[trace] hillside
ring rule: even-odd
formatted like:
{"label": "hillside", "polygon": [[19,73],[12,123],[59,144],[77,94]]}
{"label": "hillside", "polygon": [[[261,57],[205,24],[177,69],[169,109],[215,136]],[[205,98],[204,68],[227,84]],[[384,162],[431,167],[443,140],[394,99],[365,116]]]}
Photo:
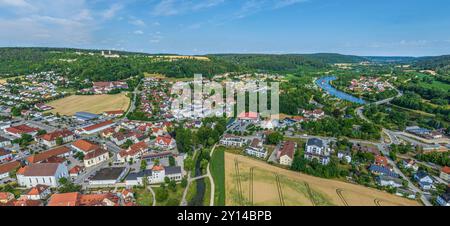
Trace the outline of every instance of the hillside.
{"label": "hillside", "polygon": [[442,55],[444,56],[429,57],[425,57],[419,58],[419,59],[415,64],[415,66],[421,69],[430,70],[440,71],[441,75],[442,74],[450,75],[450,55]]}

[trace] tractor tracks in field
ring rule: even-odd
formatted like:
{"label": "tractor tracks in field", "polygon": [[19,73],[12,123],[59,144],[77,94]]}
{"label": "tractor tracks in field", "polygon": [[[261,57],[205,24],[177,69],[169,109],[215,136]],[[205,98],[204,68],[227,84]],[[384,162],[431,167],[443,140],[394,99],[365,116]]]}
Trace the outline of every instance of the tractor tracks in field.
{"label": "tractor tracks in field", "polygon": [[280,178],[279,174],[275,174],[276,180],[276,184],[279,197],[280,204],[281,206],[285,206],[285,202],[284,200],[283,193],[281,185]]}
{"label": "tractor tracks in field", "polygon": [[342,193],[343,192],[345,191],[342,189],[336,189],[336,192],[339,197],[344,205],[345,206],[349,206],[349,205]]}

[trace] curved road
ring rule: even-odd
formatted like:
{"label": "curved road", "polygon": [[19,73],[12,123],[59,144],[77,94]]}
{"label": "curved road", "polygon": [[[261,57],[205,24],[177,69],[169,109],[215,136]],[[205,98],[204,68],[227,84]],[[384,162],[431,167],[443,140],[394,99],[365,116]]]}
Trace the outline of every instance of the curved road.
{"label": "curved road", "polygon": [[[389,157],[389,151],[385,150],[387,146],[393,144],[399,144],[399,140],[398,140],[394,131],[391,131],[385,128],[382,128],[383,133],[385,133],[389,138],[390,142],[388,143],[384,142],[382,138],[382,143],[377,145],[380,150],[383,154],[388,160],[388,161],[393,167],[394,172],[400,175],[404,179],[408,182],[408,186],[410,190],[412,190],[418,194],[420,194],[420,198],[424,205],[428,206],[432,206],[429,200],[424,196],[423,191],[416,187],[409,178],[405,176],[397,166],[395,162]],[[403,93],[396,88],[392,87],[398,92],[398,96],[372,103],[378,105],[389,103],[394,99],[403,96]],[[365,106],[362,106],[356,109],[357,115],[362,119],[368,122],[371,122],[363,113]]]}

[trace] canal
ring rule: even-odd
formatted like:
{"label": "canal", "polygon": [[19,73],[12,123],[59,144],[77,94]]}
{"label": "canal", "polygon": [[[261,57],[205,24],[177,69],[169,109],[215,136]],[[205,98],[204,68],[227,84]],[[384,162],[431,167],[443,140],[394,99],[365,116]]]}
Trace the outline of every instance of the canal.
{"label": "canal", "polygon": [[354,96],[338,90],[331,85],[331,82],[338,79],[334,76],[326,76],[328,77],[323,77],[317,80],[316,84],[326,92],[331,95],[343,100],[346,100],[353,103],[362,104],[366,104],[367,102],[361,98],[356,97]]}

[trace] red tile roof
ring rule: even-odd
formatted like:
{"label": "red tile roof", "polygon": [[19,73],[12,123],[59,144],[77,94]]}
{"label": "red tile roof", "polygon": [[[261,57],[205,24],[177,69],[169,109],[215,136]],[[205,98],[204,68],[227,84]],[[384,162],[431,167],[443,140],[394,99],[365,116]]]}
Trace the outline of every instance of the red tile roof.
{"label": "red tile roof", "polygon": [[172,141],[172,137],[169,135],[165,135],[167,136],[158,136],[156,140],[157,143],[159,144],[170,145],[170,144]]}
{"label": "red tile roof", "polygon": [[101,148],[99,148],[95,150],[91,152],[90,152],[84,156],[84,160],[92,159],[102,155],[106,153],[108,153],[108,151]]}
{"label": "red tile roof", "polygon": [[83,128],[84,131],[89,131],[96,130],[96,129],[110,125],[114,123],[112,120],[107,120],[109,121],[106,121],[90,126]]}
{"label": "red tile roof", "polygon": [[65,146],[63,146],[53,149],[37,154],[33,155],[28,157],[27,160],[30,163],[36,163],[44,161],[52,157],[63,155],[70,152],[71,151],[70,148],[69,148]]}
{"label": "red tile roof", "polygon": [[0,174],[2,174],[10,172],[20,167],[20,163],[18,161],[14,161],[12,162],[11,162],[0,165]]}
{"label": "red tile roof", "polygon": [[56,163],[37,163],[39,164],[34,164],[26,166],[20,169],[17,173],[18,174],[26,176],[53,176],[56,172],[60,164]]}
{"label": "red tile roof", "polygon": [[38,128],[34,128],[27,125],[17,125],[19,126],[15,126],[7,128],[6,129],[7,132],[15,134],[19,134],[30,133],[35,132],[39,130]]}
{"label": "red tile roof", "polygon": [[243,113],[239,114],[238,118],[241,119],[258,119],[259,115],[258,113],[254,112],[241,112]]}
{"label": "red tile roof", "polygon": [[78,140],[72,143],[73,146],[81,150],[86,153],[93,151],[99,148],[99,146],[89,141],[81,139],[82,140]]}
{"label": "red tile roof", "polygon": [[40,138],[47,141],[53,141],[57,139],[59,137],[63,137],[61,138],[67,137],[73,135],[73,132],[70,131],[66,129],[65,130],[52,132],[53,133],[49,133],[39,136],[39,138]]}
{"label": "red tile roof", "polygon": [[381,165],[387,167],[389,165],[388,162],[387,158],[383,156],[377,155],[375,158],[375,164],[377,165]]}
{"label": "red tile roof", "polygon": [[32,188],[28,191],[27,195],[31,195],[34,196],[39,195],[41,194],[49,188],[49,186],[43,185],[38,185]]}
{"label": "red tile roof", "polygon": [[77,192],[72,192],[74,193],[67,193],[57,194],[53,194],[50,198],[48,203],[47,206],[75,206],[79,205],[79,197],[81,194]]}
{"label": "red tile roof", "polygon": [[450,174],[450,167],[446,166],[444,167],[443,167],[441,171],[447,174]]}
{"label": "red tile roof", "polygon": [[106,111],[105,114],[110,115],[123,115],[124,114],[124,110],[117,110],[115,111]]}
{"label": "red tile roof", "polygon": [[75,166],[69,170],[69,174],[77,174],[82,171],[83,168],[80,166],[77,165]]}
{"label": "red tile roof", "polygon": [[144,142],[138,142],[140,143],[133,144],[129,149],[125,150],[123,150],[119,153],[121,157],[128,156],[134,156],[139,153],[147,149],[148,147],[148,145]]}
{"label": "red tile roof", "polygon": [[280,150],[280,157],[283,156],[287,155],[288,156],[292,159],[293,159],[295,152],[295,142],[291,141],[287,141],[285,142],[284,142],[283,146]]}

